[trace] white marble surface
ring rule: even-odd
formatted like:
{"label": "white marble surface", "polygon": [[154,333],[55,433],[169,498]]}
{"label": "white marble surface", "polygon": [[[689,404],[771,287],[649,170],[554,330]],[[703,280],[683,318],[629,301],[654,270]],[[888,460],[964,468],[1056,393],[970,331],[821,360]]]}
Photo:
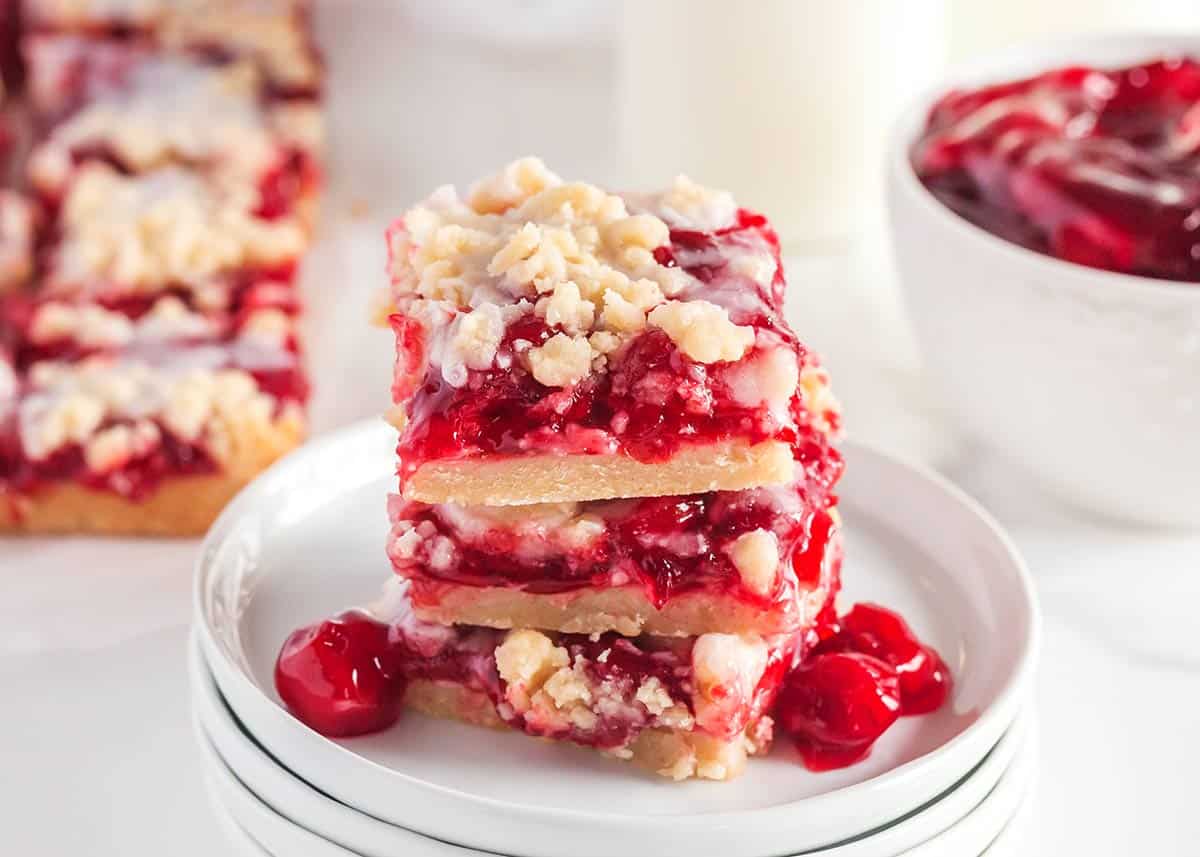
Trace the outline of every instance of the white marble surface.
{"label": "white marble surface", "polygon": [[[1197,854],[1200,820],[1194,808],[1200,757],[1200,622],[1200,537],[1133,530],[1079,516],[1044,495],[1030,476],[957,438],[923,395],[915,356],[899,318],[885,255],[871,238],[846,253],[794,262],[792,322],[827,356],[855,435],[912,457],[931,461],[973,492],[1010,528],[1033,568],[1045,609],[1045,646],[1036,706],[1042,734],[1039,789],[1030,816],[1030,843],[1023,855]],[[194,543],[100,543],[90,540],[0,542],[0,854],[211,855],[228,851],[203,794],[190,734],[184,653]],[[323,36],[334,49],[334,176],[338,183],[323,246],[307,272],[317,390],[315,421],[319,431],[377,411],[387,392],[388,336],[362,330],[366,295],[379,281],[380,250],[375,223],[352,223],[339,215],[348,200],[366,198],[381,217],[396,208],[382,200],[407,198],[446,178],[461,180],[514,154],[541,150],[568,174],[610,177],[610,141],[581,119],[610,99],[603,53],[591,39],[564,55],[539,44],[524,45],[526,63],[415,27],[390,36],[384,59],[376,30],[361,17],[323,15]],[[552,123],[525,123],[495,107],[514,85],[543,113],[571,93]],[[464,121],[469,105],[493,105],[487,123]],[[547,85],[538,65],[555,65],[558,85]],[[430,134],[448,143],[430,149]],[[351,86],[358,100],[337,96]]]}

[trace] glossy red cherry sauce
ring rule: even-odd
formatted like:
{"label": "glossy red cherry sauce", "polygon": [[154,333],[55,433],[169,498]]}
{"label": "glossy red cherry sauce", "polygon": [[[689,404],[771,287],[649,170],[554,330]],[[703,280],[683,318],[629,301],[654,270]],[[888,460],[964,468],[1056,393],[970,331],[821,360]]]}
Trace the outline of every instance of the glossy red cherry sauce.
{"label": "glossy red cherry sauce", "polygon": [[800,666],[788,676],[777,704],[776,714],[780,727],[791,734],[805,766],[816,772],[844,767],[867,757],[874,743],[901,716],[925,714],[939,709],[949,697],[953,682],[948,668],[933,648],[920,642],[901,616],[878,605],[860,603],[839,619],[827,617],[828,625],[817,632],[818,641]]}
{"label": "glossy red cherry sauce", "polygon": [[913,148],[912,161],[921,180],[938,199],[970,221],[996,235],[1042,253],[1087,266],[1169,280],[1200,282],[1200,63],[1190,58],[1166,58],[1113,71],[1073,66],[1024,80],[946,95],[931,109],[923,136]]}
{"label": "glossy red cherry sauce", "polygon": [[[361,611],[350,611],[291,634],[279,653],[275,671],[276,688],[287,707],[311,728],[329,736],[346,736],[377,731],[396,721],[406,685],[419,680],[448,683],[485,695],[508,726],[533,734],[600,748],[622,747],[651,723],[651,716],[635,693],[652,676],[674,702],[692,708],[693,683],[692,650],[694,638],[626,638],[613,634],[596,635],[550,634],[556,644],[567,648],[571,664],[583,670],[591,684],[620,690],[620,702],[599,709],[596,724],[586,727],[524,716],[506,701],[506,685],[498,673],[494,653],[507,631],[466,626],[436,626],[409,617],[386,624]],[[738,700],[721,719],[706,718],[695,727],[724,740],[739,734],[771,707],[786,670],[797,658],[802,634],[773,642],[764,674],[748,699]]]}
{"label": "glossy red cherry sauce", "polygon": [[[647,329],[610,358],[607,371],[594,372],[570,388],[548,388],[520,366],[519,351],[540,345],[557,332],[531,313],[511,322],[499,349],[495,365],[511,367],[469,371],[465,386],[447,384],[438,365],[427,365],[432,349],[419,322],[404,315],[391,316],[398,344],[394,393],[397,401],[407,401],[408,420],[399,443],[402,478],[427,461],[484,455],[517,455],[553,452],[589,454],[624,453],[644,462],[669,459],[681,445],[735,439],[753,443],[774,439],[790,443],[822,443],[822,437],[811,425],[821,415],[805,414],[796,395],[789,415],[772,414],[765,406],[744,406],[732,395],[740,370],[768,349],[787,349],[798,363],[815,362],[782,320],[783,278],[776,235],[761,216],[742,210],[734,227],[711,233],[673,230],[670,245],[658,248],[659,263],[682,267],[696,278],[680,299],[709,299],[726,307],[733,322],[757,330],[757,342],[741,361],[703,365],[685,356],[662,330]],[[775,260],[774,281],[766,285],[735,269],[730,261],[747,254]]]}
{"label": "glossy red cherry sauce", "polygon": [[[740,599],[771,615],[780,631],[798,626],[802,595],[831,583],[840,554],[833,540],[836,526],[827,509],[832,500],[828,484],[815,480],[791,486],[634,500],[602,501],[579,504],[577,511],[599,523],[602,531],[586,541],[563,540],[553,523],[534,528],[472,516],[463,522],[461,509],[420,504],[393,497],[388,508],[394,527],[388,550],[397,572],[412,582],[412,600],[418,606],[435,606],[446,591],[461,585],[484,587],[503,586],[539,594],[633,586],[641,588],[659,609],[677,594],[700,591]],[[770,592],[758,593],[746,587],[727,550],[743,534],[762,528],[776,536],[781,569]],[[398,549],[399,539],[411,529],[422,536],[415,553]]]}

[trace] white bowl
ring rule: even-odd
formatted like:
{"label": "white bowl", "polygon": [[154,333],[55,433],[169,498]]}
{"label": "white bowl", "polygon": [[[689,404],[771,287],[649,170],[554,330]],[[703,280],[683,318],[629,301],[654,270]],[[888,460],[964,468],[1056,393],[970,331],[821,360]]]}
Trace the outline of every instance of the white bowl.
{"label": "white bowl", "polygon": [[931,716],[903,719],[881,740],[867,760],[841,771],[812,775],[797,764],[784,741],[769,758],[756,761],[736,784],[665,783],[593,753],[413,715],[382,734],[332,742],[305,727],[282,708],[271,684],[274,658],[287,632],[347,606],[370,601],[391,571],[383,553],[394,434],[381,421],[344,430],[307,445],[255,481],[224,512],[204,543],[196,580],[196,636],[222,695],[246,730],[280,763],[329,796],[394,825],[476,849],[557,857],[568,839],[577,857],[601,857],[634,851],[669,827],[672,836],[658,845],[660,857],[729,852],[756,857],[813,849],[868,832],[925,804],[964,777],[994,746],[1028,697],[1038,641],[1037,607],[1027,573],[1009,541],[969,499],[939,479],[861,447],[847,448],[848,472],[840,493],[847,526],[846,594],[895,606],[945,655],[958,680],[950,704]]}
{"label": "white bowl", "polygon": [[991,235],[943,206],[919,181],[909,159],[910,147],[920,133],[930,105],[947,90],[1018,78],[1075,62],[1115,67],[1171,52],[1200,52],[1200,37],[1124,36],[1080,39],[1021,47],[964,68],[914,103],[900,119],[890,145],[887,188],[891,235],[908,306],[930,378],[966,429],[1039,474],[1064,498],[1107,516],[1160,525],[1200,525],[1200,284],[1177,283],[1097,270],[1048,257]]}
{"label": "white bowl", "polygon": [[[194,720],[202,753],[207,755],[210,744],[230,772],[264,804],[283,817],[321,837],[369,857],[401,854],[428,857],[466,857],[483,853],[431,839],[372,817],[326,796],[282,766],[251,739],[222,698],[194,639],[190,647],[189,668]],[[898,854],[937,840],[956,827],[988,833],[987,826],[974,823],[984,818],[998,818],[995,809],[985,811],[985,804],[1019,757],[1029,756],[1033,720],[1029,705],[980,764],[945,794],[897,822],[843,844],[807,853],[817,857],[869,857],[881,854]]]}

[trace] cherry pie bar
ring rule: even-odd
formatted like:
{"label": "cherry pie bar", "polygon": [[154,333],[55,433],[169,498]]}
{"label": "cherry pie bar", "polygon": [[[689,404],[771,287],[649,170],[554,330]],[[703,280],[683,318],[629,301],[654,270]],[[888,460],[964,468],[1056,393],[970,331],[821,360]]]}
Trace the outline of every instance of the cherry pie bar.
{"label": "cherry pie bar", "polygon": [[[404,603],[401,594],[382,623],[368,612],[352,611],[293,634],[284,645],[276,667],[276,684],[287,705],[326,734],[346,735],[379,729],[395,720],[402,705],[424,713],[484,726],[514,728],[535,736],[579,744],[637,764],[676,780],[694,777],[723,780],[740,774],[748,757],[768,750],[774,726],[769,712],[785,675],[800,658],[807,639],[803,632],[779,636],[708,634],[688,638],[625,637],[614,634],[579,635],[430,624],[401,609],[397,618],[394,605]],[[355,670],[354,681],[360,691],[377,684],[377,693],[332,707],[314,681],[319,675],[337,681],[327,670],[335,657],[342,667]]]}
{"label": "cherry pie bar", "polygon": [[474,505],[510,505],[737,490],[792,482],[796,446],[826,446],[838,413],[817,362],[781,319],[784,283],[777,237],[763,217],[737,207],[731,197],[680,178],[666,193],[616,196],[589,184],[562,181],[535,159],[524,159],[475,187],[463,200],[447,186],[399,219],[389,232],[392,323],[398,341],[394,393],[400,430],[401,490],[412,501]]}
{"label": "cherry pie bar", "polygon": [[587,184],[562,182],[536,160],[526,158],[472,189],[464,202],[448,187],[402,217],[388,233],[392,286],[385,309],[397,337],[393,422],[399,426],[399,493],[389,498],[387,552],[396,573],[378,604],[294,631],[276,661],[275,687],[288,710],[321,734],[345,739],[388,728],[404,710],[590,747],[673,779],[727,780],[741,773],[749,757],[767,752],[780,721],[812,770],[840,767],[861,759],[898,716],[937,709],[950,690],[949,674],[939,657],[893,613],[865,604],[839,619],[835,607],[843,559],[836,487],[844,466],[835,445],[841,416],[824,371],[781,320],[784,280],[776,238],[764,218],[738,208],[730,197],[679,178],[666,193],[613,195]]}
{"label": "cherry pie bar", "polygon": [[308,46],[305,4],[293,2],[30,2],[25,3],[22,42],[32,141],[24,164],[30,196],[0,190],[0,531],[181,535],[201,534],[236,490],[303,439],[308,384],[296,331],[301,302],[293,282],[313,225],[320,174],[322,125],[316,96],[320,64]]}

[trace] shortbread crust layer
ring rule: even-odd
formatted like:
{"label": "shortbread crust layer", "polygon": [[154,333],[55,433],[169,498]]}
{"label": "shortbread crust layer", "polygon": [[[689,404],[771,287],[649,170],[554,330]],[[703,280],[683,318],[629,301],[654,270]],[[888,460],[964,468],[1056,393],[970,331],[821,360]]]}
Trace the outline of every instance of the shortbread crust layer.
{"label": "shortbread crust layer", "polygon": [[710,491],[731,491],[789,482],[794,474],[793,454],[789,446],[776,440],[753,444],[723,441],[718,443],[683,447],[666,462],[645,462],[623,455],[586,455],[554,454],[506,458],[433,461],[420,465],[405,482],[405,497],[422,502],[499,506],[699,493]]}

